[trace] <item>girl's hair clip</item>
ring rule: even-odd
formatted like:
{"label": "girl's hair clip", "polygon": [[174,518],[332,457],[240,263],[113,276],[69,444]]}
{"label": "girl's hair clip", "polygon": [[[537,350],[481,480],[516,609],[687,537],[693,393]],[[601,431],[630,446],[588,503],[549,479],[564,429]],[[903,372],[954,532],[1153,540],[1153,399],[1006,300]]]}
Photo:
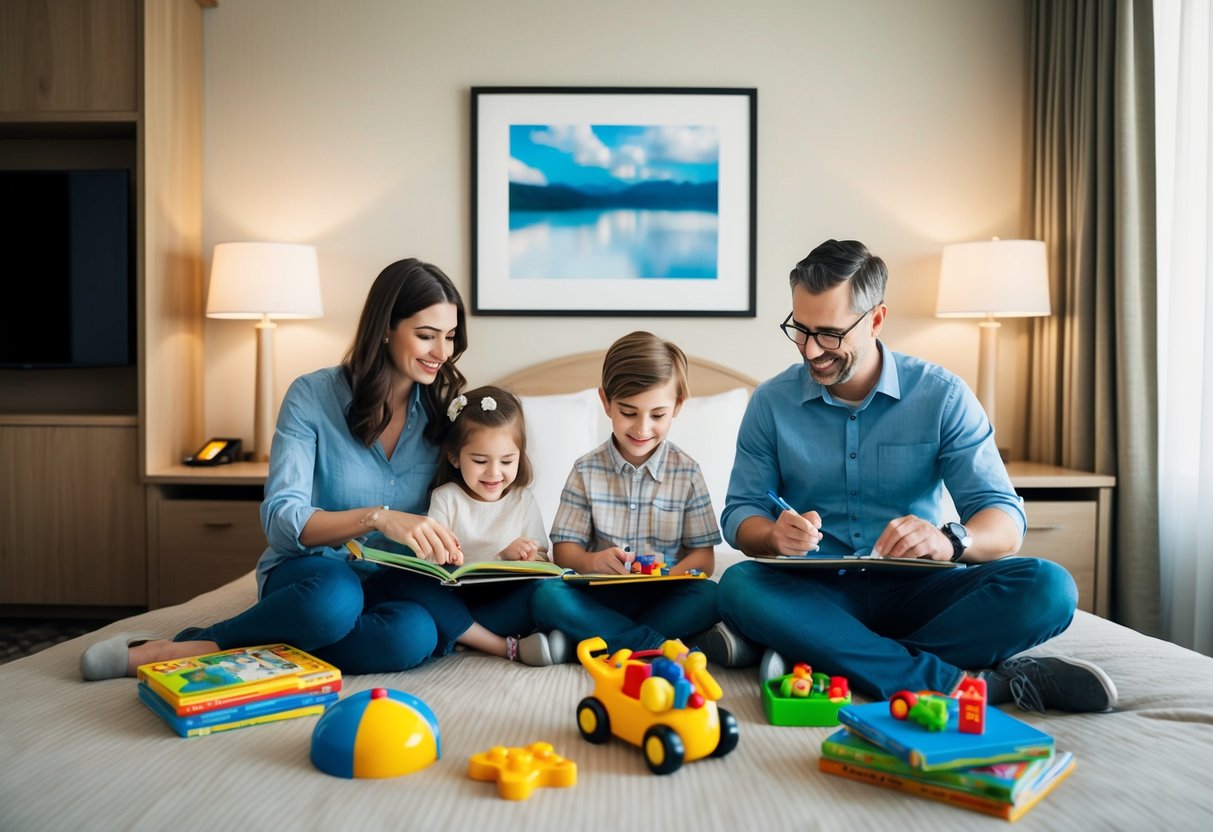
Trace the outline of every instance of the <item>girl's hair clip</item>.
{"label": "girl's hair clip", "polygon": [[497,402],[492,397],[486,396],[480,400],[481,410],[487,412],[497,410]]}
{"label": "girl's hair clip", "polygon": [[454,422],[459,414],[467,404],[467,399],[465,395],[459,395],[450,402],[447,409],[447,416],[450,421]]}

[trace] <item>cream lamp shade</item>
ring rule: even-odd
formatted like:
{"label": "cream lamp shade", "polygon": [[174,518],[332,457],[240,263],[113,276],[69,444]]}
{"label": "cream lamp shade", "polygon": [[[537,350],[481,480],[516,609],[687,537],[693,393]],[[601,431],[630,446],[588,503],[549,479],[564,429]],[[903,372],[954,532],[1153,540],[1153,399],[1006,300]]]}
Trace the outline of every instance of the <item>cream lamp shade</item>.
{"label": "cream lamp shade", "polygon": [[221,319],[255,319],[258,336],[255,397],[253,459],[257,461],[268,460],[276,400],[274,389],[273,319],[319,318],[323,315],[317,254],[314,246],[288,243],[254,242],[219,243],[214,248],[206,312],[207,317]]}
{"label": "cream lamp shade", "polygon": [[1046,249],[1044,241],[1026,240],[1002,240],[995,238],[990,240],[946,245],[943,250],[936,310],[937,318],[962,317],[981,318],[977,396],[992,423],[995,419],[995,394],[997,359],[997,335],[1000,325],[994,318],[1047,316],[1051,314]]}

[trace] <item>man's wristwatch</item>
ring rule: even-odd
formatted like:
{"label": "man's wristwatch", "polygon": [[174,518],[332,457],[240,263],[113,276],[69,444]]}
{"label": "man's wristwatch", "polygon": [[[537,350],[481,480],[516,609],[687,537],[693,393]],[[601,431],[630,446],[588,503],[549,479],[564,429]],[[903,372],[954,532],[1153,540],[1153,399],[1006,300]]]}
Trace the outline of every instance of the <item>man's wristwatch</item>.
{"label": "man's wristwatch", "polygon": [[972,543],[972,538],[965,526],[956,522],[949,522],[941,526],[941,530],[951,543],[953,548],[952,562],[958,562]]}

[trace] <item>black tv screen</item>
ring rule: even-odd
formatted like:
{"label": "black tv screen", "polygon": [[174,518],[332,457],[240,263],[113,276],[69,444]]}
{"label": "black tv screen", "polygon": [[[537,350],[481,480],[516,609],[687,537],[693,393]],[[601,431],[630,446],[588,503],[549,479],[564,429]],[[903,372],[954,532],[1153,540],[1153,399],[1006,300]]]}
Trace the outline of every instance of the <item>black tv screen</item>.
{"label": "black tv screen", "polygon": [[68,171],[0,171],[0,331],[0,366],[13,368],[122,366],[134,363],[134,276],[130,170],[72,170]]}

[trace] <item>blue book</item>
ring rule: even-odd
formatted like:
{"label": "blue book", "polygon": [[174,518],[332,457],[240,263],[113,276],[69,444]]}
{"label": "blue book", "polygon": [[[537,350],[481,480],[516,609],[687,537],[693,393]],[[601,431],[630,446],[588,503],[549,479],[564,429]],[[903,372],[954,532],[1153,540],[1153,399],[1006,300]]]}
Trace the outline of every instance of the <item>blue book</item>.
{"label": "blue book", "polygon": [[261,723],[322,713],[329,705],[338,700],[338,692],[323,693],[309,692],[288,694],[184,717],[177,714],[174,709],[144,683],[138,683],[137,688],[141,701],[168,724],[179,736],[186,737],[197,736]]}
{"label": "blue book", "polygon": [[925,771],[975,767],[1048,757],[1054,753],[1054,742],[1051,736],[994,707],[987,707],[984,734],[961,733],[957,728],[958,701],[946,697],[949,716],[947,725],[942,731],[931,731],[914,721],[898,719],[891,715],[888,701],[843,707],[837,715],[840,723],[857,736],[891,753],[914,769]]}

